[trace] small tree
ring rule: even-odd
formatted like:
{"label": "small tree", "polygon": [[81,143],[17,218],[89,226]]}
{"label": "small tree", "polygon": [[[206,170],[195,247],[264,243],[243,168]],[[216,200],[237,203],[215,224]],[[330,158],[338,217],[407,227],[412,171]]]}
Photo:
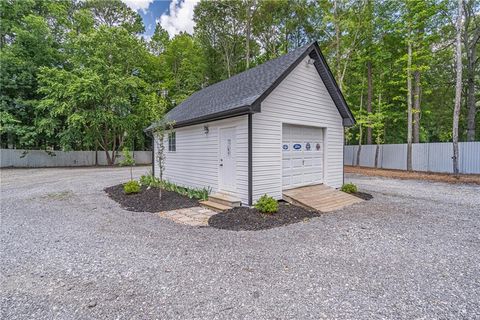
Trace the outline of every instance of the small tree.
{"label": "small tree", "polygon": [[174,122],[168,122],[162,119],[153,130],[153,138],[155,142],[156,150],[152,150],[155,152],[155,159],[157,163],[159,170],[160,187],[159,190],[159,197],[161,200],[162,196],[163,174],[165,167],[165,135],[173,129]]}
{"label": "small tree", "polygon": [[372,129],[375,135],[376,148],[375,155],[375,160],[374,164],[375,168],[378,168],[378,162],[380,146],[384,141],[383,136],[384,136],[385,120],[385,114],[382,112],[377,112],[369,115],[369,120],[370,126]]}
{"label": "small tree", "polygon": [[358,166],[360,165],[360,157],[362,148],[363,132],[363,127],[368,127],[368,117],[365,111],[361,109],[355,113],[356,125],[358,126],[359,130],[357,137],[358,141],[358,147],[357,152],[356,161],[355,165]]}
{"label": "small tree", "polygon": [[135,165],[135,161],[132,154],[128,148],[126,147],[124,147],[122,151],[122,154],[124,158],[120,163],[121,166],[129,166],[130,168],[130,180],[133,180],[133,166]]}

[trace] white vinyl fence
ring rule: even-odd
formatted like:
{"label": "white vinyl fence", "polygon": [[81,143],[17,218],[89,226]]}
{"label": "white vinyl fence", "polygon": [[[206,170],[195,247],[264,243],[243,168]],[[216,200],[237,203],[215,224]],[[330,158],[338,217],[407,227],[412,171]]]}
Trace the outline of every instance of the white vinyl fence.
{"label": "white vinyl fence", "polygon": [[[453,148],[452,143],[421,143],[412,145],[412,165],[414,171],[453,173]],[[407,144],[387,144],[380,145],[377,168],[406,170],[407,156]],[[480,142],[461,142],[459,145],[459,172],[465,174],[480,174]],[[363,145],[361,149],[359,165],[366,167],[375,167],[375,159],[376,145]],[[356,165],[358,145],[345,145],[344,160],[344,165]]]}
{"label": "white vinyl fence", "polygon": [[[95,151],[55,151],[33,150],[7,149],[0,149],[0,167],[15,167],[30,168],[53,167],[93,166],[98,165],[102,166],[107,165],[106,155],[104,151],[98,151],[96,156]],[[151,151],[134,151],[133,153],[135,161],[137,165],[144,165],[152,163],[152,155]],[[117,165],[123,158],[120,151],[115,161]]]}

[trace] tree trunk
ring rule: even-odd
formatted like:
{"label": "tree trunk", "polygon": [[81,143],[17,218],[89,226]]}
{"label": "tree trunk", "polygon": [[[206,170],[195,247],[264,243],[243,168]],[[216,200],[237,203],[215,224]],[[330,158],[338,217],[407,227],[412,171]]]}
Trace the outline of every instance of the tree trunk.
{"label": "tree trunk", "polygon": [[334,23],[336,43],[336,71],[337,75],[336,79],[338,82],[341,91],[343,88],[341,80],[341,58],[340,51],[341,45],[340,40],[341,42],[340,35],[340,30],[338,12],[338,0],[334,0]]}
{"label": "tree trunk", "polygon": [[[378,168],[378,160],[380,145],[381,141],[380,130],[377,130],[376,135],[376,143],[375,160],[374,162],[375,168]],[[378,101],[377,112],[380,112],[381,110],[381,92],[379,95]]]}
{"label": "tree trunk", "polygon": [[107,165],[111,166],[112,165],[114,164],[112,160],[112,158],[108,150],[105,150],[106,155]]}
{"label": "tree trunk", "polygon": [[246,57],[245,55],[246,61],[246,70],[250,69],[249,68],[250,60],[250,48],[251,28],[251,11],[250,4],[251,3],[247,2],[246,15],[246,20],[247,18],[246,25],[247,23],[246,28]]}
{"label": "tree trunk", "polygon": [[[357,151],[356,166],[359,166],[361,152],[363,135],[363,129],[362,124],[363,123],[359,122],[359,135],[358,144],[359,146]],[[362,113],[363,105],[363,91],[364,79],[362,79],[362,88],[360,100],[360,116],[362,116],[361,113]]]}
{"label": "tree trunk", "polygon": [[455,100],[452,129],[453,151],[453,171],[456,175],[459,173],[458,158],[459,153],[458,148],[458,128],[461,105],[462,83],[462,48],[461,50],[462,41],[461,37],[462,33],[463,9],[463,0],[458,0],[458,13],[456,25],[456,77]]}
{"label": "tree trunk", "polygon": [[359,131],[359,144],[357,152],[356,165],[357,166],[359,166],[360,160],[361,151],[362,145],[362,127],[360,124]]}
{"label": "tree trunk", "polygon": [[[371,61],[367,61],[367,103],[366,107],[367,111],[367,114],[370,115],[372,111],[373,88],[372,69],[372,65]],[[367,144],[370,145],[372,144],[372,130],[371,126],[367,126]]]}
{"label": "tree trunk", "polygon": [[476,45],[479,40],[474,38],[470,47],[465,46],[467,53],[467,106],[468,110],[467,123],[467,141],[475,141],[476,133],[476,116],[477,110],[475,98],[475,83],[476,57]]}
{"label": "tree trunk", "polygon": [[412,81],[411,76],[412,54],[412,45],[410,40],[408,40],[408,51],[407,74],[407,131],[407,170],[410,171],[412,170]]}
{"label": "tree trunk", "polygon": [[225,46],[224,49],[225,59],[226,65],[228,79],[229,78],[231,77],[231,73],[230,60],[229,52]]}
{"label": "tree trunk", "polygon": [[414,78],[415,84],[414,91],[413,96],[414,94],[413,109],[413,143],[419,143],[420,125],[421,100],[421,81],[420,76],[421,78],[420,70],[419,72],[418,70],[414,72]]}

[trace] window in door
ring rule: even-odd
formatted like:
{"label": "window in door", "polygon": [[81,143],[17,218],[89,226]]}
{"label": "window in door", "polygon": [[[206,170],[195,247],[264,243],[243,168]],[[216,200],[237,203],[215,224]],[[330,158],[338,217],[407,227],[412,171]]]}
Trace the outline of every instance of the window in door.
{"label": "window in door", "polygon": [[176,132],[170,132],[168,135],[168,148],[169,152],[175,152],[176,150]]}

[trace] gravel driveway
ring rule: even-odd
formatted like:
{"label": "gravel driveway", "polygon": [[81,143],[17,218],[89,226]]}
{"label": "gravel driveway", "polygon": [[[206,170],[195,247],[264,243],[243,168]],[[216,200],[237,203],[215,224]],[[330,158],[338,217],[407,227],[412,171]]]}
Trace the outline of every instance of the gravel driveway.
{"label": "gravel driveway", "polygon": [[[361,191],[372,192],[374,200],[290,226],[255,232],[239,232],[179,225],[153,214],[124,211],[104,194],[102,188],[127,180],[129,176],[128,168],[1,170],[1,310],[3,319],[327,319],[480,319],[480,186],[385,179],[349,175],[346,180],[359,184]],[[146,172],[148,167],[134,169],[137,176]]]}

